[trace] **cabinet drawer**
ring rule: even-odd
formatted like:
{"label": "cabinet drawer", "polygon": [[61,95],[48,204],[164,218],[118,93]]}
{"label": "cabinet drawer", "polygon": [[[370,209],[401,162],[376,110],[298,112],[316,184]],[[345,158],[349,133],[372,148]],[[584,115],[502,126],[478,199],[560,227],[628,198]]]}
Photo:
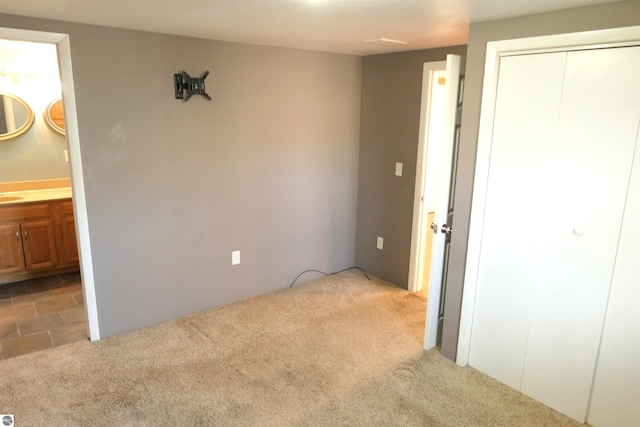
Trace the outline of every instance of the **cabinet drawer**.
{"label": "cabinet drawer", "polygon": [[35,203],[29,204],[28,203],[15,205],[0,207],[0,221],[7,221],[24,219],[42,217],[51,217],[51,207],[50,203]]}

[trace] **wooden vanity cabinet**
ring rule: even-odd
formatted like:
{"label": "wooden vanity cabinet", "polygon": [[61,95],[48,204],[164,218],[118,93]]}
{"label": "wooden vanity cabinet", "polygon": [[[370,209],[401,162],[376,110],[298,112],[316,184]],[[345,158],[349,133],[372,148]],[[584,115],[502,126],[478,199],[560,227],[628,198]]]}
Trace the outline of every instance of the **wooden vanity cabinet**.
{"label": "wooden vanity cabinet", "polygon": [[79,265],[72,204],[69,200],[61,201],[39,202],[0,206],[0,283],[6,283],[78,270]]}

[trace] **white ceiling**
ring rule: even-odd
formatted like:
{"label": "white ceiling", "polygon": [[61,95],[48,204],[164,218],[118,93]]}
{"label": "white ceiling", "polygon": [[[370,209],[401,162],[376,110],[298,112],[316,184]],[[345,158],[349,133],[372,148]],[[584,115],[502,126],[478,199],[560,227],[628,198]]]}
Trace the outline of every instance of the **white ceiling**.
{"label": "white ceiling", "polygon": [[[360,55],[466,44],[470,23],[618,1],[614,0],[0,0],[0,12],[10,14],[198,37],[202,38]],[[407,45],[370,45],[362,42],[382,38],[404,41]]]}

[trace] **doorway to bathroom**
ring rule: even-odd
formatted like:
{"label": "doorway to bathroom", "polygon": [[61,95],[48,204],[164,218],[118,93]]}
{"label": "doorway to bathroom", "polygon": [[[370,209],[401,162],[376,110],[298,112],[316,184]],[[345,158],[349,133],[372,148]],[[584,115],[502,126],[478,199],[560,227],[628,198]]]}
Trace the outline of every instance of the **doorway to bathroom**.
{"label": "doorway to bathroom", "polygon": [[[0,218],[17,230],[14,237],[2,239],[3,250],[10,246],[13,264],[0,281],[0,358],[6,358],[88,338],[99,339],[88,237],[84,191],[68,35],[0,28],[0,91],[19,99],[26,107],[24,112],[18,110],[16,116],[25,115],[29,126],[15,138],[0,139],[0,190],[5,201],[0,206],[9,216],[18,213],[16,218]],[[4,237],[14,236],[5,232]]]}

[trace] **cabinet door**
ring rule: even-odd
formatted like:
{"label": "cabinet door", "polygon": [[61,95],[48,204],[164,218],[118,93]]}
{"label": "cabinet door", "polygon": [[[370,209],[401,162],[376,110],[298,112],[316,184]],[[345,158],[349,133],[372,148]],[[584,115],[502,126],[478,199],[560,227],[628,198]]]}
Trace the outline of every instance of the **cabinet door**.
{"label": "cabinet door", "polygon": [[20,234],[20,228],[19,224],[10,224],[0,224],[0,274],[14,273],[24,271],[25,267],[23,252],[22,241]]}
{"label": "cabinet door", "polygon": [[67,215],[62,217],[61,222],[64,255],[63,264],[66,265],[78,264],[79,260],[78,248],[75,228],[75,223],[73,215]]}
{"label": "cabinet door", "polygon": [[49,219],[37,220],[27,222],[21,225],[26,266],[28,270],[51,268],[57,266],[57,258],[53,222]]}

